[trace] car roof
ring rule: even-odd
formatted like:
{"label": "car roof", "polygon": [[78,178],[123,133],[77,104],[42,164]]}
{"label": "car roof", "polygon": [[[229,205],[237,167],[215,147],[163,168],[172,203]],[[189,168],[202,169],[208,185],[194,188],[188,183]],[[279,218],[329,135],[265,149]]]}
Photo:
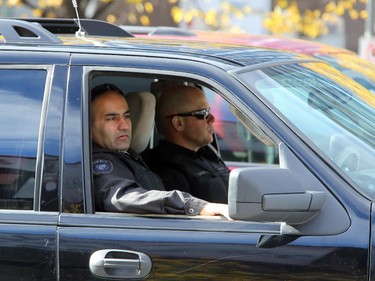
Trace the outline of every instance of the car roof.
{"label": "car roof", "polygon": [[266,35],[244,34],[237,34],[218,31],[190,31],[184,34],[184,30],[180,28],[152,27],[148,27],[140,28],[132,26],[119,26],[138,37],[144,37],[161,38],[171,40],[200,41],[229,43],[247,46],[250,48],[258,47],[267,48],[275,50],[290,51],[311,56],[317,59],[322,60],[328,63],[370,90],[375,91],[375,64],[359,56],[355,52],[345,49],[317,42],[294,38]]}
{"label": "car roof", "polygon": [[155,37],[167,39],[181,39],[189,41],[204,41],[228,43],[258,47],[262,47],[282,50],[295,52],[308,55],[321,54],[352,54],[356,55],[356,53],[349,50],[314,41],[295,38],[284,37],[273,35],[265,35],[242,33],[233,33],[218,31],[194,30],[190,31],[180,28],[166,27],[162,26],[144,27],[120,25],[121,28],[138,37]]}
{"label": "car roof", "polygon": [[[54,52],[120,54],[142,52],[142,55],[149,56],[155,56],[174,57],[178,56],[198,60],[207,60],[231,66],[248,66],[258,64],[300,59],[307,60],[317,60],[297,53],[278,50],[274,50],[261,47],[252,47],[225,43],[213,42],[205,42],[178,40],[173,40],[154,38],[135,38],[128,32],[121,33],[119,26],[114,26],[114,32],[111,31],[108,23],[95,20],[88,20],[82,21],[84,36],[77,36],[77,24],[74,20],[66,19],[28,19],[27,21],[16,19],[0,19],[0,49],[33,49],[37,48],[39,52],[54,51]],[[105,31],[98,27],[103,23]],[[108,34],[108,36],[103,36],[103,34]]]}
{"label": "car roof", "polygon": [[334,54],[338,53],[355,54],[355,53],[349,50],[342,48],[336,47],[321,43],[300,39],[266,35],[242,34],[224,33],[220,33],[220,36],[218,36],[218,32],[194,31],[198,38],[205,38],[210,40],[214,40],[214,38],[223,38],[222,42],[232,42],[238,44],[245,44],[253,46],[265,47],[274,49],[287,50],[309,55],[320,54]]}

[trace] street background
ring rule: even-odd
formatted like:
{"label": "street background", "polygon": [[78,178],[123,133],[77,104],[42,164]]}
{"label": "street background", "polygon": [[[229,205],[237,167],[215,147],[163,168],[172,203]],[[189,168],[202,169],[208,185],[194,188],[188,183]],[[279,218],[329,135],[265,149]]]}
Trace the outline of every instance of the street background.
{"label": "street background", "polygon": [[125,0],[0,0],[0,11],[1,17],[22,17],[77,18],[76,13],[73,7],[73,2],[77,2],[80,17],[99,19],[121,25],[162,26],[174,26],[192,30],[211,30],[237,33],[266,34],[317,41],[352,50],[368,60],[375,61],[375,48],[373,14],[375,0],[298,0],[294,1],[280,0]]}

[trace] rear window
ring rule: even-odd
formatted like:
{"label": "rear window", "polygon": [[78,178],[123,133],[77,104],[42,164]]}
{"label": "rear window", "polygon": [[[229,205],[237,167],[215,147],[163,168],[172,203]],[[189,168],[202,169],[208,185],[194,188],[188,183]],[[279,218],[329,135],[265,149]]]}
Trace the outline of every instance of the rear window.
{"label": "rear window", "polygon": [[33,209],[33,205],[37,152],[43,99],[47,72],[43,70],[0,69],[0,119],[2,120],[0,124],[0,209],[24,209],[29,210]]}

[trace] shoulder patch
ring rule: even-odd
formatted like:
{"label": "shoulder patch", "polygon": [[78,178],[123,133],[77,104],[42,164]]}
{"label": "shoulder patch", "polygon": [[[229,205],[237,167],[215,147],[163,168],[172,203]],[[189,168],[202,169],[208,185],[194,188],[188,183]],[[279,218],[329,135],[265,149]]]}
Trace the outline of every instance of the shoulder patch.
{"label": "shoulder patch", "polygon": [[93,173],[96,175],[103,174],[107,174],[111,173],[113,169],[113,165],[111,161],[104,159],[98,159],[93,162]]}

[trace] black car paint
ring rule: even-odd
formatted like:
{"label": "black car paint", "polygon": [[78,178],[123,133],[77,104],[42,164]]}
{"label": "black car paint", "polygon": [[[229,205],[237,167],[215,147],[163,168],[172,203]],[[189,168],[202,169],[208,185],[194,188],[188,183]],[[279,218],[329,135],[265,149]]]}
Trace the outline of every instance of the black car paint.
{"label": "black car paint", "polygon": [[[153,268],[148,278],[155,280],[323,280],[367,280],[371,278],[368,264],[374,264],[370,258],[372,241],[372,219],[371,203],[351,188],[348,183],[336,175],[330,173],[321,165],[319,156],[306,149],[296,137],[269,114],[263,114],[268,111],[254,98],[245,93],[245,88],[226,75],[226,71],[234,66],[221,67],[205,65],[207,57],[200,62],[189,62],[187,57],[181,58],[177,56],[167,63],[161,64],[158,58],[141,59],[137,56],[127,57],[119,61],[117,56],[112,63],[107,54],[98,59],[93,55],[73,55],[69,66],[66,54],[47,53],[40,56],[34,53],[17,51],[10,58],[2,51],[1,64],[54,64],[55,68],[45,120],[43,146],[44,162],[41,183],[46,182],[51,175],[59,188],[54,207],[50,207],[50,212],[22,212],[0,211],[0,250],[3,257],[0,261],[0,276],[9,276],[9,280],[101,280],[91,275],[88,266],[90,255],[97,250],[110,248],[130,250],[147,254],[153,262]],[[89,130],[81,118],[87,118],[88,102],[83,91],[82,75],[84,66],[124,67],[124,71],[145,72],[150,71],[181,74],[185,73],[198,78],[210,77],[212,82],[233,92],[268,123],[283,141],[293,146],[294,152],[320,179],[346,210],[351,222],[349,229],[342,234],[322,236],[302,236],[287,244],[272,248],[263,248],[255,246],[262,235],[278,235],[278,229],[266,228],[264,224],[215,220],[203,220],[194,218],[112,215],[95,214],[92,205],[89,146],[87,134]],[[162,56],[164,52],[160,51],[153,56]]]}

